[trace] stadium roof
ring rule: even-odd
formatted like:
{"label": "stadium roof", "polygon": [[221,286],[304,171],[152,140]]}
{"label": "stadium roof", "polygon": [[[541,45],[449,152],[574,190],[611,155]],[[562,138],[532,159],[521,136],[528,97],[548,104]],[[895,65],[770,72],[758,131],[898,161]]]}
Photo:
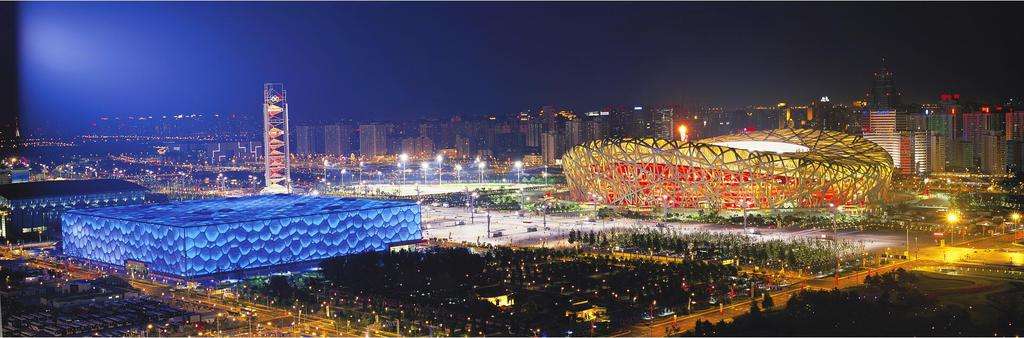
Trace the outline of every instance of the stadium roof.
{"label": "stadium roof", "polygon": [[147,191],[148,189],[140,185],[128,181],[115,179],[92,179],[88,180],[62,180],[27,182],[6,184],[0,185],[0,196],[8,200],[19,200],[52,197],[87,195],[134,191]]}
{"label": "stadium roof", "polygon": [[305,216],[352,211],[358,211],[416,205],[409,201],[389,201],[334,197],[277,194],[188,201],[162,204],[137,205],[71,210],[68,213],[177,227],[193,227]]}

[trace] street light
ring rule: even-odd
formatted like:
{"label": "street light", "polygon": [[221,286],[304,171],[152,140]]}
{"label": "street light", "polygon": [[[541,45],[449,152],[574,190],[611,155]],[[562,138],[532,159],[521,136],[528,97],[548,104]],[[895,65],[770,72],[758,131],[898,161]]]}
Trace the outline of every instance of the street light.
{"label": "street light", "polygon": [[954,239],[954,230],[961,219],[960,211],[955,210],[948,210],[946,216],[946,220],[950,227],[950,243],[952,246]]}
{"label": "street light", "polygon": [[443,159],[443,154],[438,154],[435,159],[437,163],[438,181],[439,186],[441,184],[442,176],[442,169],[443,163],[444,157]]}
{"label": "street light", "polygon": [[361,183],[363,181],[363,177],[364,163],[361,159],[359,162],[359,179]]}
{"label": "street light", "polygon": [[399,169],[401,173],[401,181],[405,181],[405,174],[404,170],[405,164],[408,160],[408,154],[402,152],[399,156]]}
{"label": "street light", "polygon": [[424,162],[421,163],[422,177],[424,185],[426,182],[426,176],[430,166],[429,162],[424,161]]}
{"label": "street light", "polygon": [[460,172],[461,172],[463,168],[461,164],[456,164],[454,167],[455,175],[456,173],[456,178],[457,182],[461,182],[460,179]]}
{"label": "street light", "polygon": [[521,161],[515,161],[514,164],[514,166],[517,170],[518,171],[517,176],[518,183],[521,183],[521,178],[523,166],[523,162]]}
{"label": "street light", "polygon": [[486,162],[482,161],[481,161],[477,163],[477,166],[479,170],[480,178],[480,183],[483,183],[484,173],[485,168],[486,166]]}
{"label": "street light", "polygon": [[[1015,211],[1010,214],[1010,218],[1015,228],[1020,225],[1021,215],[1020,213]],[[1008,229],[1004,229],[1004,233],[1008,233]]]}

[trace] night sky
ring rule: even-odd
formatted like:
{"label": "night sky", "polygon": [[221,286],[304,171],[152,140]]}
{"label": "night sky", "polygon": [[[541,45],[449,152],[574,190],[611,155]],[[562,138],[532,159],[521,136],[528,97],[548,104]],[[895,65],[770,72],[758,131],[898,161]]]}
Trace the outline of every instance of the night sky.
{"label": "night sky", "polygon": [[869,4],[805,3],[123,3],[20,3],[6,30],[15,32],[21,117],[26,125],[77,128],[101,114],[204,112],[259,112],[262,82],[284,82],[288,88],[292,120],[307,121],[334,119],[402,119],[469,114],[510,113],[548,104],[586,111],[610,104],[706,104],[735,107],[786,100],[801,103],[825,95],[845,103],[862,96],[870,84],[870,74],[887,56],[900,90],[912,101],[930,101],[946,90],[993,102],[1024,94],[1023,8],[1020,4],[880,3]]}

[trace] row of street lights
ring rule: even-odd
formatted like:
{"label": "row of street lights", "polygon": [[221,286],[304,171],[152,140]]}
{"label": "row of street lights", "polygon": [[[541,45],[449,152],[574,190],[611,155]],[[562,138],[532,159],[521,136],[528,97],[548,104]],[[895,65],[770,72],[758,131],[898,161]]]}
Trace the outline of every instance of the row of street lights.
{"label": "row of street lights", "polygon": [[[478,155],[473,162],[478,170],[479,176],[479,182],[483,184],[485,171],[487,166],[487,162],[482,160]],[[401,173],[401,181],[405,182],[405,168],[409,159],[408,154],[404,153],[399,155],[398,169]],[[438,154],[435,158],[438,178],[437,183],[441,184],[443,172],[444,158],[442,154]],[[431,167],[431,162],[424,161],[419,165],[422,172],[421,179],[424,184],[426,183],[426,176]],[[517,160],[512,164],[517,173],[517,181],[521,183],[524,163]],[[453,167],[456,177],[456,181],[461,182],[461,172],[464,167],[460,164],[456,163]],[[547,175],[546,171],[543,174],[546,180]]]}
{"label": "row of street lights", "polygon": [[[445,159],[443,154],[437,154],[432,165],[431,161],[424,161],[420,162],[419,168],[421,172],[420,183],[425,185],[428,181],[428,177],[431,169],[435,169],[437,174],[437,184],[442,184],[443,180]],[[397,170],[395,177],[399,183],[407,183],[407,178],[406,174],[413,171],[409,168],[410,156],[406,153],[400,153],[397,158],[398,160],[396,164]],[[484,183],[488,163],[477,156],[471,165],[478,170],[478,183]],[[517,160],[512,163],[512,167],[516,175],[516,182],[521,183],[525,167],[524,161]],[[455,163],[451,166],[456,182],[462,182],[461,174],[466,168],[460,163]],[[346,185],[347,175],[351,172],[346,168],[340,168],[341,180],[341,187]],[[359,182],[363,182],[365,162],[359,161]],[[330,164],[327,160],[324,160],[325,171],[323,181],[326,182],[327,178],[327,171]],[[546,183],[549,176],[546,166],[541,175]],[[376,172],[379,180],[382,173],[378,170]]]}

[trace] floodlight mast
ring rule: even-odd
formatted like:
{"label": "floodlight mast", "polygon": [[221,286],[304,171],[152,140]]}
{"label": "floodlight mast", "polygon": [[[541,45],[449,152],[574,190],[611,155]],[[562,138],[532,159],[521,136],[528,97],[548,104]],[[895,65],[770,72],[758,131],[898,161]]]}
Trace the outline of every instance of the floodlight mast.
{"label": "floodlight mast", "polygon": [[286,95],[283,84],[279,83],[265,83],[264,88],[263,115],[264,119],[265,186],[260,193],[264,194],[292,193],[290,175],[290,159],[288,121],[288,107]]}

